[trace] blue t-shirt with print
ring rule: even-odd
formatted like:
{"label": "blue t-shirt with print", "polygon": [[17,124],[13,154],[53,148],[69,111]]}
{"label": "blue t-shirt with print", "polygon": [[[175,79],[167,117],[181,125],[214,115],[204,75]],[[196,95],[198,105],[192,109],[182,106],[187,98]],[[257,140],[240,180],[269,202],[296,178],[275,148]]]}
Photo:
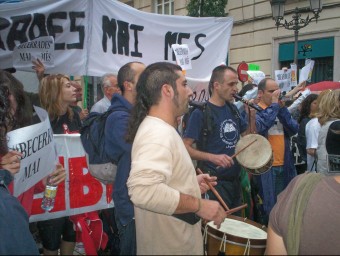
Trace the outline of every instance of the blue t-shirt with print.
{"label": "blue t-shirt with print", "polygon": [[[201,151],[208,152],[214,154],[226,154],[230,156],[234,154],[236,145],[240,138],[240,134],[246,130],[248,123],[240,114],[237,118],[234,112],[238,109],[232,110],[231,107],[227,105],[223,106],[217,106],[207,101],[208,106],[211,111],[211,117],[207,119],[212,121],[212,132],[207,135],[205,148],[197,148]],[[193,139],[198,145],[202,144],[203,134],[203,122],[204,116],[203,111],[199,109],[195,109],[191,114],[183,137]],[[234,161],[234,165],[229,168],[220,168],[216,169],[216,165],[210,162],[203,162],[210,168],[216,170],[216,174],[219,179],[232,179],[238,176],[240,171],[240,167],[235,158]]]}

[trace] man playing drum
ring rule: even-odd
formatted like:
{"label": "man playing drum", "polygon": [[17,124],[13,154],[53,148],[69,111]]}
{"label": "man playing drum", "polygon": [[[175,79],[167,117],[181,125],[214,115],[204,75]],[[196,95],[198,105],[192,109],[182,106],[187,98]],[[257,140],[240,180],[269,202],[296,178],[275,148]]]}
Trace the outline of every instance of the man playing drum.
{"label": "man playing drum", "polygon": [[188,109],[188,102],[192,92],[189,87],[180,67],[171,63],[162,62],[149,65],[142,73],[137,84],[136,104],[132,110],[127,137],[128,142],[133,143],[131,154],[131,170],[127,185],[129,194],[134,206],[136,227],[137,255],[163,255],[167,254],[190,255],[203,255],[203,241],[200,217],[212,221],[219,227],[226,217],[224,209],[215,201],[201,199],[201,193],[207,192],[208,186],[204,182],[203,177],[210,181],[216,180],[205,174],[196,176],[195,170],[189,155],[176,129],[177,125],[177,117],[183,115]]}
{"label": "man playing drum", "polygon": [[268,221],[268,217],[271,210],[276,202],[277,195],[281,192],[296,175],[296,171],[291,151],[290,150],[290,137],[294,135],[298,132],[298,123],[292,117],[284,103],[279,100],[280,94],[280,90],[278,84],[272,78],[265,78],[258,84],[258,95],[260,98],[259,106],[265,109],[256,113],[256,129],[258,133],[268,139],[272,147],[274,160],[271,169],[267,172],[261,175],[253,177],[258,187],[259,195],[262,199],[263,207],[255,207],[263,212],[259,212],[263,218],[255,221],[262,222],[260,223],[267,225]]}
{"label": "man playing drum", "polygon": [[[224,65],[214,68],[209,84],[209,93],[211,97],[207,103],[205,113],[200,108],[193,111],[189,119],[183,138],[184,143],[192,159],[198,160],[198,167],[205,173],[218,177],[218,183],[216,189],[229,208],[234,208],[241,205],[242,201],[241,192],[241,186],[239,177],[241,169],[237,161],[230,158],[235,152],[235,147],[240,138],[240,134],[244,132],[247,128],[247,121],[241,116],[233,103],[234,97],[238,90],[237,88],[238,78],[236,70]],[[204,127],[205,119],[204,115],[210,111],[208,123],[209,122],[213,129],[206,134]],[[209,191],[208,195],[210,199],[217,200],[216,196]],[[194,143],[196,143],[196,148],[193,147]],[[240,211],[235,214],[240,215]]]}

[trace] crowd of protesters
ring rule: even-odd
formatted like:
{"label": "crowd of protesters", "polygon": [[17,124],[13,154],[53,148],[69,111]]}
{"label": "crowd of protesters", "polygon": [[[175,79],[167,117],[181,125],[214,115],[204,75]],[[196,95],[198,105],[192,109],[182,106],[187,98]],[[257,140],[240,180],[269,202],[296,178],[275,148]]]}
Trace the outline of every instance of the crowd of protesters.
{"label": "crowd of protesters", "polygon": [[[228,215],[216,193],[232,208],[248,203],[248,212],[235,211],[233,215],[247,217],[268,227],[267,253],[330,254],[340,251],[338,242],[325,236],[311,235],[314,231],[301,222],[303,218],[310,223],[315,222],[308,212],[317,211],[327,219],[325,210],[320,210],[316,205],[332,205],[329,218],[323,232],[340,230],[339,223],[334,214],[339,211],[340,187],[339,150],[335,142],[339,142],[340,90],[326,90],[320,93],[312,94],[304,82],[288,93],[296,100],[289,104],[281,98],[281,91],[276,81],[267,77],[258,84],[250,84],[241,91],[241,96],[251,95],[241,107],[234,102],[234,96],[239,93],[237,73],[233,68],[222,65],[213,69],[208,88],[210,95],[207,106],[211,114],[212,131],[205,137],[205,115],[202,109],[195,110],[189,118],[184,135],[178,128],[178,118],[188,112],[188,105],[193,93],[180,66],[160,61],[147,66],[139,62],[131,62],[122,66],[117,75],[110,73],[103,75],[101,82],[104,97],[92,107],[91,112],[104,112],[115,109],[108,117],[105,129],[105,149],[112,162],[117,163],[117,173],[113,188],[114,211],[102,209],[103,213],[110,215],[108,232],[117,232],[117,236],[109,236],[107,251],[123,255],[148,254],[204,254],[204,248],[201,219],[212,222],[219,228]],[[78,105],[82,100],[82,86],[63,74],[45,74],[44,64],[38,59],[33,66],[39,80],[39,94],[24,92],[24,85],[9,72],[0,69],[0,192],[1,197],[0,208],[0,254],[40,254],[29,228],[29,223],[34,195],[43,192],[48,178],[55,186],[65,181],[67,173],[61,163],[56,164],[55,170],[35,185],[16,198],[12,196],[14,175],[20,170],[21,152],[7,149],[8,132],[41,122],[32,105],[38,105],[47,111],[54,134],[79,132],[89,112]],[[248,133],[253,123],[252,133],[256,132],[268,140],[273,152],[272,164],[266,172],[257,176],[241,175],[242,164],[232,158],[238,141]],[[66,216],[36,222],[44,255],[72,255],[77,240],[74,219]],[[291,139],[297,137],[298,148],[305,164],[302,175],[298,175],[293,159]],[[298,193],[303,193],[307,211],[295,210],[301,202],[290,198]],[[317,192],[333,188],[333,193],[319,192],[324,196],[334,196],[322,204]],[[246,179],[251,191],[246,199],[240,179]],[[249,102],[263,109],[250,116]],[[310,188],[309,192],[299,191],[301,182]],[[197,160],[199,169],[203,174],[197,174],[192,160]],[[301,221],[297,224],[286,217],[290,214]],[[117,251],[113,249],[114,239],[118,239]],[[289,201],[291,206],[287,207],[283,200]]]}

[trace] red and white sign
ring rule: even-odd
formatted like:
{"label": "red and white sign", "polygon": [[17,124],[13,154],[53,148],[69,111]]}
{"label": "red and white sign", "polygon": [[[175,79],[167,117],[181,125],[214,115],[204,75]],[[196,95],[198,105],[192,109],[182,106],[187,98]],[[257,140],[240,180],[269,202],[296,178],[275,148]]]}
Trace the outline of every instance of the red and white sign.
{"label": "red and white sign", "polygon": [[244,61],[239,64],[237,69],[238,77],[241,82],[246,82],[248,79],[248,72],[247,74],[248,68],[248,64]]}
{"label": "red and white sign", "polygon": [[88,169],[85,153],[80,138],[80,134],[60,134],[54,135],[54,139],[57,146],[57,150],[59,157],[59,161],[65,168],[67,176],[65,181],[57,186],[58,188],[54,207],[49,213],[41,209],[41,204],[43,193],[37,194],[34,197],[32,209],[32,214],[30,217],[30,222],[62,217],[63,216],[70,216],[102,209],[109,208],[114,206],[112,199],[112,185],[105,185],[93,178]]}
{"label": "red and white sign", "polygon": [[9,142],[8,144],[9,148],[22,152],[21,167],[19,173],[16,174],[14,180],[14,195],[18,196],[34,187],[42,179],[51,173],[54,169],[58,157],[60,163],[64,166],[66,173],[66,180],[58,185],[54,208],[49,212],[45,212],[41,207],[41,202],[43,197],[43,193],[35,194],[33,198],[25,198],[25,200],[33,200],[33,204],[31,209],[25,209],[31,212],[30,220],[31,222],[69,216],[98,210],[113,207],[112,194],[112,185],[105,185],[93,178],[89,172],[85,153],[80,138],[80,134],[61,134],[53,135],[47,113],[46,111],[40,108],[36,108],[36,112],[43,121],[37,124],[18,129],[8,134]]}

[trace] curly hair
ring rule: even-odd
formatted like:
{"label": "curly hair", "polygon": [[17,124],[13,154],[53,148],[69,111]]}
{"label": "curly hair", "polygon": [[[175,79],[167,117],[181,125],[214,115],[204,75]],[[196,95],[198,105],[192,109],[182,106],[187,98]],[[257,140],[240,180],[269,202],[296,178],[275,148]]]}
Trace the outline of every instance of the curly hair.
{"label": "curly hair", "polygon": [[161,89],[164,84],[170,84],[174,90],[174,93],[177,94],[176,81],[179,77],[176,71],[182,71],[182,68],[179,66],[171,63],[165,62],[155,62],[157,63],[150,64],[141,74],[138,80],[136,87],[137,94],[136,99],[136,103],[132,110],[130,119],[129,121],[127,134],[126,139],[127,142],[132,143],[134,139],[137,132],[139,126],[144,119],[147,115],[151,106],[158,104],[161,98]]}
{"label": "curly hair", "polygon": [[[41,106],[47,111],[51,121],[63,115],[63,110],[64,108],[62,100],[62,88],[63,84],[62,80],[65,79],[70,80],[68,76],[60,74],[56,74],[54,75],[49,75],[43,78],[40,83],[39,94]],[[73,112],[71,108],[72,107],[68,107],[67,112],[69,119],[72,120],[73,118]]]}
{"label": "curly hair", "polygon": [[332,119],[340,119],[340,89],[336,89],[336,90],[331,91],[323,96],[319,104],[319,108],[317,116],[320,124],[323,125],[328,121]]}
{"label": "curly hair", "polygon": [[24,127],[32,124],[33,109],[29,99],[26,95],[24,91],[24,87],[22,83],[10,73],[6,71],[0,70],[0,83],[6,82],[10,93],[14,98],[17,104],[12,120],[11,118],[11,123],[7,123],[7,125],[12,130]]}
{"label": "curly hair", "polygon": [[8,86],[4,82],[0,83],[0,156],[5,154],[6,152],[7,154],[7,136],[6,138],[7,130],[7,126],[8,120],[12,119],[11,118],[10,113],[10,105],[9,96],[10,94]]}
{"label": "curly hair", "polygon": [[302,120],[310,115],[312,101],[313,103],[316,99],[317,101],[318,95],[316,94],[310,94],[302,101],[301,106],[300,115],[298,121],[299,124]]}

